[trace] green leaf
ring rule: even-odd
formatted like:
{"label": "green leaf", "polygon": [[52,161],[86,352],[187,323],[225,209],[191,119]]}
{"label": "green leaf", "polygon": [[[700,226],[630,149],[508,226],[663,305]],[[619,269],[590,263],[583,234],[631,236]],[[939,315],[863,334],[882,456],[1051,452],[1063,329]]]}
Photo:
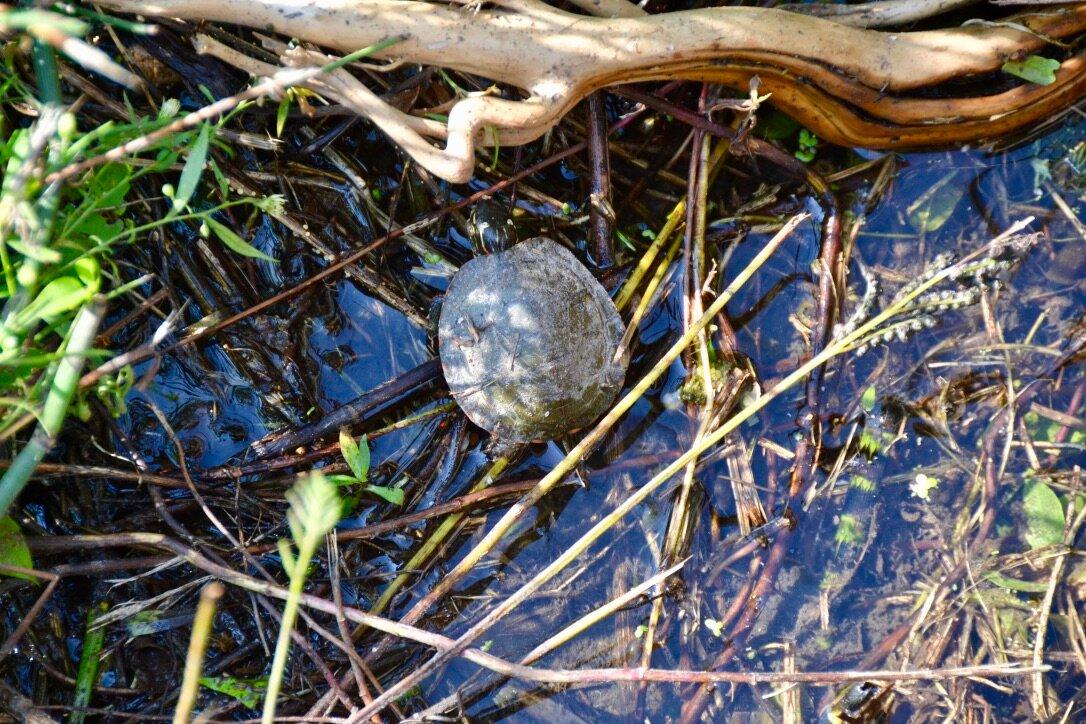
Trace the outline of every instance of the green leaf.
{"label": "green leaf", "polygon": [[90,213],[81,218],[75,226],[65,232],[65,236],[85,249],[95,246],[110,244],[123,234],[125,230],[125,225],[123,221],[110,222],[100,213]]}
{"label": "green leaf", "polygon": [[930,495],[932,491],[938,488],[939,480],[924,473],[918,473],[915,477],[912,483],[910,483],[909,488],[912,495],[926,501],[930,501]]}
{"label": "green leaf", "polygon": [[6,9],[0,16],[0,30],[7,32],[14,30],[26,30],[37,26],[46,27],[68,36],[77,37],[84,35],[87,31],[87,25],[74,18],[40,9],[28,8],[27,9],[15,10]]}
{"label": "green leaf", "polygon": [[361,496],[357,494],[353,494],[342,497],[341,514],[341,518],[347,518],[352,516],[360,502]]}
{"label": "green leaf", "polygon": [[186,209],[196,189],[205,167],[210,143],[211,125],[205,122],[202,126],[195,142],[189,151],[188,157],[182,170],[173,200],[173,210],[179,213]]}
{"label": "green leaf", "polygon": [[864,492],[873,492],[877,485],[867,477],[860,474],[855,473],[850,476],[850,485],[855,488]]}
{"label": "green leaf", "polygon": [[404,501],[404,491],[399,488],[369,485],[366,485],[365,490],[397,506],[401,506]]}
{"label": "green leaf", "polygon": [[87,287],[97,292],[100,286],[100,273],[101,271],[99,263],[95,257],[85,256],[76,260],[73,264],[74,271],[81,282]]}
{"label": "green leaf", "polygon": [[240,702],[249,709],[258,709],[267,688],[267,678],[241,679],[229,676],[219,676],[217,677],[201,677],[198,683],[211,690],[229,696]]}
{"label": "green leaf", "polygon": [[846,514],[840,514],[838,525],[835,535],[835,541],[840,544],[854,544],[858,542],[861,536],[859,519],[852,515]]}
{"label": "green leaf", "polygon": [[798,135],[798,148],[794,155],[798,159],[806,163],[813,161],[816,155],[818,140],[817,136],[806,128],[801,128]]}
{"label": "green leaf", "polygon": [[113,163],[104,166],[92,176],[88,183],[87,199],[92,201],[94,208],[102,209],[115,207],[122,204],[129,190],[133,172],[132,168],[122,163]]}
{"label": "green leaf", "polygon": [[877,402],[877,391],[875,386],[872,385],[864,390],[860,402],[863,409],[867,412],[871,412],[874,408]]}
{"label": "green leaf", "polygon": [[1065,522],[1063,505],[1054,491],[1042,481],[1034,481],[1026,485],[1023,502],[1023,511],[1026,517],[1027,529],[1025,533],[1026,542],[1032,549],[1061,544],[1063,540]]}
{"label": "green leaf", "polygon": [[362,435],[357,444],[345,427],[340,432],[339,440],[342,455],[353,473],[357,481],[363,483],[367,482],[370,463],[370,453],[366,436]]}
{"label": "green leaf", "polygon": [[230,194],[230,183],[229,179],[222,171],[213,158],[208,161],[208,166],[211,170],[217,184],[220,195],[222,199],[227,199]]}
{"label": "green leaf", "polygon": [[881,445],[878,439],[869,431],[865,429],[860,432],[860,435],[857,444],[857,450],[861,453],[870,458],[878,454],[881,450]]}
{"label": "green leaf", "polygon": [[274,258],[265,254],[246,242],[230,228],[212,218],[208,217],[205,221],[219,240],[234,252],[247,257],[256,258],[272,262],[277,262]]}
{"label": "green leaf", "polygon": [[276,121],[276,137],[281,138],[290,109],[293,96],[289,93],[284,93],[277,110]]}
{"label": "green leaf", "polygon": [[325,474],[328,481],[337,486],[348,486],[357,484],[359,482],[353,475],[343,474]]}
{"label": "green leaf", "polygon": [[86,716],[86,709],[90,704],[93,691],[98,679],[100,664],[100,656],[104,643],[106,630],[104,626],[96,626],[95,622],[105,612],[107,605],[103,602],[92,607],[88,614],[72,704],[73,710],[68,720],[72,724],[82,724]]}
{"label": "green leaf", "polygon": [[1038,582],[1024,581],[1008,577],[1001,573],[996,571],[992,571],[984,574],[983,578],[998,586],[1015,591],[1030,593],[1046,593],[1048,586],[1047,582]]}
{"label": "green leaf", "polygon": [[101,124],[95,128],[77,137],[68,145],[64,148],[62,158],[66,161],[70,162],[86,154],[87,149],[115,130],[118,124],[112,120]]}
{"label": "green leaf", "polygon": [[1049,85],[1055,82],[1055,72],[1060,66],[1060,61],[1036,55],[1031,55],[1021,61],[1008,61],[1001,67],[1004,72],[1038,85]]}
{"label": "green leaf", "polygon": [[[7,517],[0,518],[0,563],[5,565],[16,566],[30,569],[34,567],[30,551],[18,526],[8,515]],[[36,581],[32,576],[12,573],[4,573],[3,575],[27,580]]]}
{"label": "green leaf", "polygon": [[59,262],[62,258],[61,254],[54,249],[36,244],[26,243],[18,239],[13,238],[8,240],[7,245],[14,250],[23,256],[43,264],[54,264]]}
{"label": "green leaf", "polygon": [[967,188],[967,184],[953,183],[959,171],[953,171],[942,178],[907,208],[908,220],[915,230],[925,232],[933,232],[942,227],[949,219],[962,199]]}
{"label": "green leaf", "polygon": [[66,276],[50,281],[20,315],[24,324],[28,324],[38,319],[50,319],[78,308],[91,297],[94,291],[89,289],[75,277]]}
{"label": "green leaf", "polygon": [[614,233],[623,246],[632,251],[636,251],[637,248],[628,235],[620,230],[615,229]]}

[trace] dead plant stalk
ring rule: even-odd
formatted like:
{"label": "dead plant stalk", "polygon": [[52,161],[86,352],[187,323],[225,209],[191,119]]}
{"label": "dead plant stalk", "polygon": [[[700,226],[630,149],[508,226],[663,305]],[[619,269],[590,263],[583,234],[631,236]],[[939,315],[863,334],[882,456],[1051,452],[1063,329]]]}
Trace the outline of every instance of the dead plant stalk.
{"label": "dead plant stalk", "polygon": [[[535,668],[513,663],[477,649],[467,649],[458,653],[467,660],[501,675],[531,681],[558,684],[586,684],[598,682],[624,682],[651,681],[685,683],[733,682],[750,684],[799,682],[830,683],[867,680],[904,681],[940,680],[959,677],[1029,675],[1035,667],[1003,664],[906,671],[889,670],[834,672],[754,672],[641,669],[599,669],[565,670]],[[287,588],[247,575],[215,562],[176,540],[158,533],[129,532],[116,534],[67,536],[62,546],[54,537],[54,550],[84,550],[88,548],[133,547],[151,547],[169,551],[187,563],[225,582],[253,592],[284,600],[291,595]],[[303,592],[299,600],[303,605],[334,617],[341,614],[352,621],[444,651],[452,650],[456,642],[448,637],[372,615],[352,607],[339,607],[333,601]],[[40,572],[12,566],[0,566],[6,572],[43,576]],[[1041,666],[1043,672],[1051,669],[1047,666]]]}
{"label": "dead plant stalk", "polygon": [[[458,638],[454,646],[438,653],[388,689],[371,704],[353,714],[350,721],[360,721],[381,710],[481,637],[498,621],[526,600],[582,554],[602,535],[688,464],[713,447],[769,403],[789,391],[832,359],[856,347],[908,305],[912,300],[950,277],[955,268],[947,267],[848,335],[834,341],[750,404],[738,411],[667,466],[598,522],[559,556],[519,589],[508,596]],[[792,218],[677,342],[652,369],[540,483],[534,492],[540,496],[568,474],[574,463],[617,421],[724,306],[736,292],[808,215],[802,213]],[[433,590],[447,593],[447,583],[457,580],[464,564],[469,571],[504,535],[526,510],[525,501],[519,501],[494,527],[451,573]],[[992,243],[1020,232],[1034,220],[1031,216],[1013,225]],[[431,602],[428,595],[413,611]],[[972,256],[984,253],[983,247]],[[525,499],[539,500],[530,495]]]}

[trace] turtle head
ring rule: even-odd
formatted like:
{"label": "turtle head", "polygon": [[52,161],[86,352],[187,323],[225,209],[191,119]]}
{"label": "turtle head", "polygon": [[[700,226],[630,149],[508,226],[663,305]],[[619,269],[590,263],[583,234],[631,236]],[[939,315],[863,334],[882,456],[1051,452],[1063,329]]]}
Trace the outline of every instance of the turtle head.
{"label": "turtle head", "polygon": [[474,252],[478,255],[495,253],[507,250],[517,241],[517,234],[511,219],[509,208],[504,204],[494,199],[483,199],[474,205],[470,218],[471,241]]}

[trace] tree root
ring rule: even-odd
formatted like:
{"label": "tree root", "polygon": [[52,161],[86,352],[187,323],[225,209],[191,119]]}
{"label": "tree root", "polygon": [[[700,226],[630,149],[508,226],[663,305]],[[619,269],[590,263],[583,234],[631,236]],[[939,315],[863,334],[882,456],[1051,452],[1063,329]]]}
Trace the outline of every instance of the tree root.
{"label": "tree root", "polygon": [[[1065,59],[1050,86],[1024,85],[987,96],[932,98],[917,93],[952,79],[975,78],[997,71],[1007,59],[1019,58],[1086,29],[1086,4],[1052,7],[1015,16],[1005,22],[930,31],[890,33],[851,27],[829,20],[774,9],[727,7],[638,16],[636,7],[618,0],[579,3],[620,17],[589,17],[558,10],[537,0],[501,0],[486,10],[412,0],[243,0],[105,0],[104,5],[118,11],[233,23],[267,29],[348,53],[396,35],[403,40],[378,56],[443,67],[507,82],[528,94],[521,102],[489,96],[461,98],[450,110],[447,124],[414,117],[389,107],[346,70],[333,71],[309,86],[369,118],[424,167],[449,181],[462,182],[471,177],[476,146],[524,144],[544,134],[576,103],[599,87],[630,82],[680,78],[716,82],[745,91],[755,74],[776,105],[832,143],[873,148],[918,148],[981,141],[1019,131],[1058,114],[1086,95],[1086,52]],[[205,40],[203,49],[253,74],[268,75],[277,69]],[[323,63],[328,59],[311,51],[293,50],[279,53],[284,65]]]}
{"label": "tree root", "polygon": [[949,11],[976,4],[979,0],[877,0],[873,2],[857,4],[789,4],[777,6],[778,8],[819,17],[832,18],[835,22],[856,27],[890,27],[918,21]]}

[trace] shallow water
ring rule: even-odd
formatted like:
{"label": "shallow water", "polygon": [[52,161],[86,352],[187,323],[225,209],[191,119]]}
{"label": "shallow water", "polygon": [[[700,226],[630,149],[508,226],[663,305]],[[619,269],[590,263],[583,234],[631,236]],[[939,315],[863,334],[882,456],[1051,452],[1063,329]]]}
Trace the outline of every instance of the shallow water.
{"label": "shallow water", "polygon": [[[823,388],[824,446],[814,494],[795,513],[799,520],[774,590],[731,670],[780,670],[784,644],[800,672],[852,668],[911,615],[923,587],[946,568],[958,517],[971,508],[977,446],[999,404],[984,388],[1005,379],[1008,360],[1020,390],[1052,360],[1043,351],[987,350],[981,307],[948,314],[938,327],[830,364]],[[249,445],[273,429],[313,419],[431,357],[426,332],[402,314],[342,279],[191,349],[139,367],[138,375],[152,374],[144,393],[133,393],[119,427],[154,469],[175,469],[176,451],[149,408],[153,402],[171,423],[194,473],[243,458]],[[990,296],[990,316],[1009,344],[1058,345],[1084,310],[1083,243],[1038,182],[1039,159],[1056,171],[1069,139],[1086,139],[1081,123],[1006,153],[963,152],[902,155],[889,191],[869,213],[854,252],[892,289],[915,276],[942,251],[969,252],[1015,221],[1033,215],[1032,230],[1047,232],[1000,293]],[[678,400],[685,370],[679,361],[624,418],[574,477],[549,495],[515,530],[502,551],[462,582],[453,597],[458,614],[443,630],[454,636],[548,563],[617,503],[690,445],[698,413]],[[661,668],[706,669],[726,645],[709,622],[723,620],[760,549],[742,551],[726,461],[712,452],[695,477],[692,531],[680,584],[668,586],[652,664]],[[515,660],[553,632],[656,572],[677,482],[672,481],[591,547],[589,553],[488,633],[489,652]],[[763,391],[803,360],[805,327],[813,317],[813,274],[820,234],[817,219],[805,223],[728,307],[741,354],[750,359]],[[509,683],[466,705],[472,719],[623,721],[676,717],[691,689],[674,685],[605,685],[561,691]],[[485,467],[486,438],[470,429],[460,470],[438,492],[412,477],[440,454],[450,414],[372,439],[375,485],[406,483],[409,507],[463,493]],[[772,522],[782,513],[803,391],[796,387],[738,430]],[[552,668],[638,666],[651,602],[642,599],[538,663]],[[344,543],[344,600],[368,606],[433,523],[363,544]],[[682,329],[681,277],[676,264],[639,331],[627,384],[641,377]],[[1027,549],[1020,538],[1021,476],[1028,458],[1016,448],[1000,489],[1001,513],[989,545],[1005,553]],[[774,687],[720,687],[713,693],[710,717],[780,717]],[[424,283],[437,293],[444,285],[411,253],[394,251],[382,258],[411,299]],[[473,677],[477,668],[460,661],[426,682],[412,704],[431,705]],[[535,444],[503,480],[538,477],[562,457],[561,443]],[[476,515],[444,557],[439,570],[449,569],[505,510]],[[946,711],[930,686],[897,697],[896,720]],[[751,233],[733,248],[718,250],[727,280],[758,252],[772,233]],[[1022,707],[1026,679],[1006,680],[1013,694],[973,689],[1005,717]],[[1086,217],[1081,175],[1064,171],[1053,183],[1080,218]],[[1072,365],[1056,389],[1038,398],[1048,408],[1066,410],[1082,370]],[[465,240],[453,227],[442,227],[427,239],[452,259],[466,258]],[[394,602],[393,613],[403,614],[441,575],[432,569]],[[808,719],[825,704],[826,686],[792,690]],[[1082,445],[1059,452],[1057,471],[1086,463]],[[848,445],[865,430],[882,448],[869,459]],[[926,501],[909,490],[920,471],[939,482]],[[362,525],[382,509],[370,500],[343,527]],[[552,198],[573,203],[580,198],[567,182],[550,189]],[[713,190],[720,208],[728,208],[733,182],[723,181]],[[558,222],[531,217],[522,223],[524,237]],[[928,215],[943,218],[918,229],[925,194],[933,194]],[[1086,682],[1076,673],[1060,681],[1061,697]],[[873,385],[875,404],[865,416],[857,401]],[[583,244],[584,227],[561,225],[562,233]],[[441,393],[417,401],[416,412],[444,401]],[[625,229],[642,222],[631,209],[618,223]],[[402,411],[369,424],[371,430],[408,414]],[[859,475],[872,483],[870,492],[849,484]],[[842,467],[832,488],[825,483],[834,464]],[[792,205],[819,211],[814,202],[802,198]],[[766,541],[771,542],[781,529],[771,522]],[[214,310],[192,309],[190,322]]]}

